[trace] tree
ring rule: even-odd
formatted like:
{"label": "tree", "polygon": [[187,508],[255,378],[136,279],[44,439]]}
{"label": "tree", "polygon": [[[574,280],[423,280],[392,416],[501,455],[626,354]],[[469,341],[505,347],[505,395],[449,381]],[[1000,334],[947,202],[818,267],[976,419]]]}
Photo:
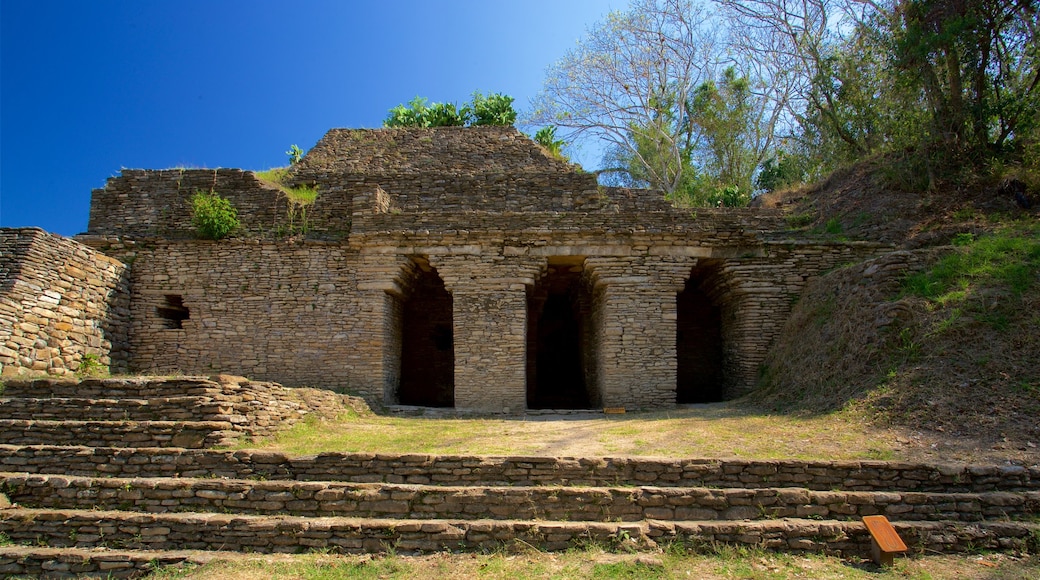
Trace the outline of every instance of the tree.
{"label": "tree", "polygon": [[[719,163],[714,156],[723,142],[742,145],[754,161],[739,178],[740,184],[750,184],[753,170],[772,144],[774,130],[781,118],[785,96],[770,79],[780,78],[780,74],[764,70],[760,64],[747,59],[740,53],[719,13],[711,11],[706,4],[692,0],[635,0],[627,12],[612,12],[550,70],[527,123],[538,125],[555,125],[566,131],[568,140],[598,139],[607,144],[606,167],[600,171],[608,182],[624,185],[641,185],[660,189],[670,199],[680,198],[705,174],[715,181],[719,167],[732,168],[733,158]],[[733,124],[719,124],[721,110],[738,111],[745,124],[739,128],[740,139],[710,133],[717,129],[733,129]],[[740,95],[730,91],[724,72],[732,69],[732,80],[745,79],[747,87]],[[726,88],[697,106],[696,91],[710,86]],[[717,101],[739,97],[743,101],[722,105]]]}
{"label": "tree", "polygon": [[432,127],[455,126],[509,126],[514,125],[517,115],[512,105],[514,98],[498,93],[492,93],[485,97],[479,92],[474,92],[471,102],[459,108],[453,103],[435,103],[429,104],[426,98],[416,97],[406,106],[402,104],[391,109],[383,123],[384,127]]}
{"label": "tree", "polygon": [[825,168],[878,152],[916,152],[911,158],[923,159],[932,174],[935,160],[952,167],[1008,154],[1018,157],[1037,141],[1040,65],[1037,38],[1037,0],[717,0],[750,32],[748,49],[763,58],[780,53],[789,58],[796,81],[791,110],[801,125],[795,137]]}

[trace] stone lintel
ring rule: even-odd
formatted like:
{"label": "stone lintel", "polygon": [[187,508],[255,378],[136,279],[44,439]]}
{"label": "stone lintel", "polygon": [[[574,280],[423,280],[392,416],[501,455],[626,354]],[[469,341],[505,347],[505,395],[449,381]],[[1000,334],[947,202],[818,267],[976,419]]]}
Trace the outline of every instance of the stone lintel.
{"label": "stone lintel", "polygon": [[714,250],[716,249],[709,246],[651,246],[648,251],[649,256],[675,256],[705,258],[715,257]]}
{"label": "stone lintel", "polygon": [[717,246],[711,248],[711,258],[717,258],[721,259],[732,258],[755,258],[764,257],[768,254],[763,246]]}
{"label": "stone lintel", "polygon": [[403,256],[414,255],[483,255],[488,252],[481,245],[452,245],[450,246],[363,246],[359,252],[363,255],[401,255]]}
{"label": "stone lintel", "polygon": [[589,256],[632,256],[634,252],[631,245],[575,245],[573,246],[544,246],[527,248],[526,255],[537,256],[561,256],[566,255]]}
{"label": "stone lintel", "polygon": [[[650,278],[647,276],[602,276],[597,279],[597,286],[606,284],[607,285],[617,286],[630,285],[639,285],[644,286],[650,283]],[[641,287],[640,290],[644,290],[646,289]]]}

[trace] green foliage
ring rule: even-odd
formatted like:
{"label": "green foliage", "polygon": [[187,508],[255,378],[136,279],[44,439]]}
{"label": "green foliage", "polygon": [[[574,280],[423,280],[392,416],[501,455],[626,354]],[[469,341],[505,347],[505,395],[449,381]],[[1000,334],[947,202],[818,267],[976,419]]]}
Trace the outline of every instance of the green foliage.
{"label": "green foliage", "polygon": [[237,212],[230,201],[212,191],[208,192],[197,190],[190,200],[192,212],[192,220],[198,236],[205,239],[217,240],[225,238],[240,227]]}
{"label": "green foliage", "polygon": [[498,93],[492,93],[485,97],[479,92],[475,92],[470,103],[459,108],[455,103],[435,103],[429,104],[426,98],[416,96],[407,106],[402,104],[391,109],[383,123],[384,127],[419,127],[470,126],[493,125],[510,126],[515,122],[517,114],[512,105],[514,98]]}
{"label": "green foliage", "polygon": [[76,374],[81,377],[94,377],[108,375],[108,369],[101,361],[100,357],[96,354],[90,353],[86,353],[81,357],[80,365],[76,371]]}
{"label": "green foliage", "polygon": [[302,149],[294,143],[286,153],[289,156],[290,164],[294,165],[299,162],[302,158],[304,153]]}
{"label": "green foliage", "polygon": [[998,285],[1006,288],[1016,295],[1020,295],[1037,283],[1040,272],[1040,224],[1005,228],[993,234],[982,236],[959,247],[959,250],[944,257],[931,269],[908,277],[903,284],[904,293],[921,297],[938,302],[960,301],[979,285]]}
{"label": "green foliage", "polygon": [[644,124],[632,124],[627,132],[628,145],[609,150],[604,164],[616,168],[608,179],[613,185],[632,187],[654,187],[663,190],[667,199],[681,207],[744,207],[751,201],[752,179],[758,157],[751,120],[752,105],[749,81],[731,67],[724,71],[717,82],[709,80],[697,86],[690,101],[681,107],[677,105],[678,94],[673,89],[664,89],[654,94],[649,105],[654,111],[652,118]]}
{"label": "green foliage", "polygon": [[566,144],[565,140],[556,138],[556,132],[557,128],[554,126],[547,126],[538,130],[534,136],[534,141],[546,149],[551,154],[555,157],[562,160],[566,160],[562,153],[562,149]]}
{"label": "green foliage", "polygon": [[800,158],[781,150],[763,162],[755,179],[755,185],[756,189],[767,192],[771,192],[781,188],[802,183],[807,176]]}
{"label": "green foliage", "polygon": [[498,93],[491,93],[485,97],[479,92],[475,92],[472,97],[470,108],[472,115],[471,126],[512,126],[516,121],[517,113],[513,107],[514,98]]}
{"label": "green foliage", "polygon": [[717,184],[715,189],[724,189],[732,187],[749,194],[751,190],[751,178],[757,164],[757,152],[750,139],[753,134],[751,114],[753,109],[750,83],[747,78],[739,75],[735,68],[727,67],[717,82],[710,80],[699,85],[694,93],[690,114],[690,121],[699,127],[703,148],[690,152],[698,158],[698,166]]}
{"label": "green foliage", "polygon": [[844,229],[843,225],[838,218],[830,218],[824,226],[825,233],[833,235],[839,235],[843,233]]}

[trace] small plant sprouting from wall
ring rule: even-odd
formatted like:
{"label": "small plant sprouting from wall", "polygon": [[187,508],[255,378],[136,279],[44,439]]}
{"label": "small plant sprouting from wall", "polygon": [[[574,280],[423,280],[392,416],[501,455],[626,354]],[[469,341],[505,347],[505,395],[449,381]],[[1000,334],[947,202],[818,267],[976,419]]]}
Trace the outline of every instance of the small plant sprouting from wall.
{"label": "small plant sprouting from wall", "polygon": [[193,224],[199,237],[206,239],[217,240],[227,237],[240,227],[236,210],[230,201],[213,191],[206,192],[198,189],[190,200]]}
{"label": "small plant sprouting from wall", "polygon": [[297,145],[294,143],[286,153],[289,157],[290,163],[291,165],[295,165],[296,163],[300,162],[304,154],[303,150]]}
{"label": "small plant sprouting from wall", "polygon": [[107,366],[103,364],[98,354],[88,353],[82,356],[79,366],[75,373],[81,377],[98,377],[108,375],[108,370]]}

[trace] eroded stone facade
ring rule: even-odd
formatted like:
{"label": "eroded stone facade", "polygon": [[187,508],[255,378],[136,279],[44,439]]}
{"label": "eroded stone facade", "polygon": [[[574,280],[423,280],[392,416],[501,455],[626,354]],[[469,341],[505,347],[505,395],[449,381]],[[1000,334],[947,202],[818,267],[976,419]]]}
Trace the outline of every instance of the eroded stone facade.
{"label": "eroded stone facade", "polygon": [[[308,233],[286,237],[287,206],[284,194],[239,170],[125,171],[93,194],[89,228],[78,240],[129,264],[128,343],[119,355],[137,372],[231,373],[288,384],[348,389],[378,403],[450,406],[486,412],[521,412],[529,408],[653,408],[739,396],[754,388],[761,363],[809,276],[877,254],[877,244],[794,240],[776,210],[676,209],[654,192],[598,187],[594,176],[555,159],[513,128],[332,130],[291,170],[293,183],[318,186],[319,198],[308,210]],[[242,215],[243,229],[235,238],[214,242],[193,239],[187,200],[196,189],[212,190],[230,199]]]}
{"label": "eroded stone facade", "polygon": [[37,228],[0,229],[0,375],[7,376],[24,371],[46,372],[57,375],[71,374],[79,369],[85,359],[117,371],[126,369],[128,350],[126,332],[129,315],[128,269],[125,264],[83,245]]}

